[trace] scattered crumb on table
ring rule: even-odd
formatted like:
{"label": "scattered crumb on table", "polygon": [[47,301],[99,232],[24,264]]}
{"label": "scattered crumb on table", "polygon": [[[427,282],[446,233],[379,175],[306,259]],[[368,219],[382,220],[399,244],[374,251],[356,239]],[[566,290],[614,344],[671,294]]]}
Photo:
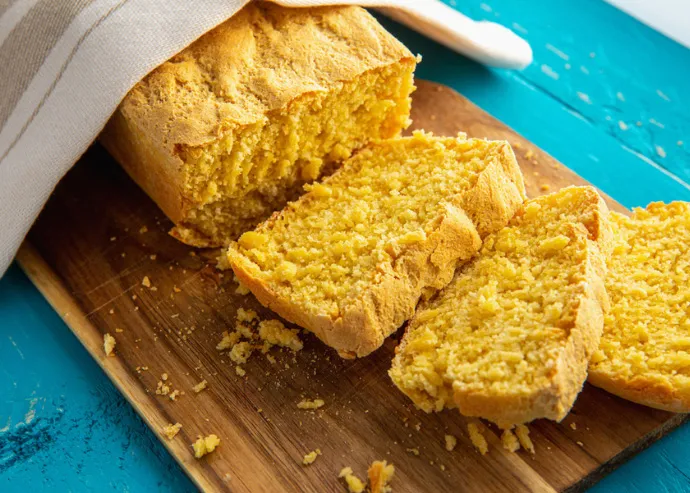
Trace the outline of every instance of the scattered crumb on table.
{"label": "scattered crumb on table", "polygon": [[144,233],[148,232],[148,228],[146,226],[142,226],[139,230],[140,235],[141,234],[145,234]]}
{"label": "scattered crumb on table", "polygon": [[214,451],[220,443],[220,439],[214,434],[211,434],[205,437],[199,436],[196,442],[192,446],[194,450],[194,456],[198,459]]}
{"label": "scattered crumb on table", "polygon": [[577,426],[575,422],[571,422],[570,424],[570,428],[573,430],[577,430]]}
{"label": "scattered crumb on table", "polygon": [[317,449],[313,451],[306,454],[303,458],[302,464],[305,465],[309,465],[311,464],[317,459],[318,455],[321,455],[321,451],[318,447]]}
{"label": "scattered crumb on table", "polygon": [[163,432],[165,436],[166,436],[168,440],[172,440],[179,432],[182,427],[183,426],[179,423],[175,423],[175,424],[170,423],[163,428]]}
{"label": "scattered crumb on table", "polygon": [[232,348],[229,354],[230,359],[234,362],[238,364],[242,364],[246,363],[249,357],[251,356],[253,349],[249,342],[243,341],[235,344]]}
{"label": "scattered crumb on table", "polygon": [[148,276],[144,276],[141,283],[144,287],[150,288],[151,287],[151,283],[149,278]]}
{"label": "scattered crumb on table", "polygon": [[531,454],[535,454],[535,449],[532,441],[529,436],[529,429],[525,424],[517,425],[515,432],[523,449],[528,450]]}
{"label": "scattered crumb on table", "polygon": [[171,401],[175,401],[176,399],[181,393],[179,390],[173,390],[168,396]]}
{"label": "scattered crumb on table", "polygon": [[235,372],[238,376],[242,377],[246,375],[246,371],[240,366],[236,366],[235,368]]}
{"label": "scattered crumb on table", "polygon": [[111,334],[107,333],[105,334],[104,335],[104,351],[107,356],[111,356],[115,347],[116,343],[115,339]]}
{"label": "scattered crumb on table", "polygon": [[193,391],[196,393],[198,393],[206,389],[208,384],[206,380],[202,380],[202,381],[192,387]]}
{"label": "scattered crumb on table", "polygon": [[385,461],[374,461],[370,466],[368,470],[369,486],[369,491],[372,493],[388,493],[392,491],[392,489],[389,484],[393,477],[395,472],[394,464],[389,464]]}
{"label": "scattered crumb on table", "polygon": [[447,451],[453,451],[457,444],[457,439],[456,437],[452,435],[446,434],[445,437],[445,447]]}
{"label": "scattered crumb on table", "polygon": [[473,422],[469,422],[467,426],[470,439],[472,443],[479,452],[484,456],[488,451],[488,444],[477,423]]}
{"label": "scattered crumb on table", "polygon": [[511,452],[515,452],[520,449],[520,444],[518,439],[514,433],[509,429],[505,429],[502,434],[501,439],[504,449],[505,449]]}
{"label": "scattered crumb on table", "polygon": [[413,455],[418,456],[420,455],[420,452],[418,448],[407,448],[406,451],[413,454]]}
{"label": "scattered crumb on table", "polygon": [[314,410],[319,408],[325,405],[325,401],[321,399],[317,399],[311,400],[304,399],[298,403],[297,406],[300,409],[305,409]]}
{"label": "scattered crumb on table", "polygon": [[358,477],[353,474],[352,468],[348,466],[342,469],[339,474],[339,478],[344,478],[345,481],[348,487],[348,491],[351,493],[362,493],[364,490],[364,484]]}

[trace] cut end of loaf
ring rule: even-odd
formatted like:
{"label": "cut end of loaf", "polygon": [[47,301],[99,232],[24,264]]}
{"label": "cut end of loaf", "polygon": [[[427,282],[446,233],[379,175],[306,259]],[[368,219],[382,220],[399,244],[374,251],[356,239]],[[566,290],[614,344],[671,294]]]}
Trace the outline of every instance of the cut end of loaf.
{"label": "cut end of loaf", "polygon": [[[463,138],[440,138],[418,132],[411,137],[381,141],[362,150],[333,175],[320,183],[308,186],[308,193],[251,232],[245,233],[229,248],[228,259],[235,272],[263,304],[275,310],[283,317],[311,330],[325,342],[347,356],[363,356],[374,350],[411,315],[422,293],[428,289],[439,289],[449,282],[458,262],[469,259],[482,245],[476,226],[480,221],[499,227],[497,218],[504,217],[500,227],[508,222],[525,195],[519,169],[507,143]],[[487,180],[501,183],[501,187],[493,192],[490,201],[475,192]],[[479,200],[466,200],[471,195]]]}
{"label": "cut end of loaf", "polygon": [[[193,204],[178,228],[197,232],[197,237],[207,237],[210,245],[222,245],[238,238],[241,233],[250,229],[300,195],[303,184],[311,182],[323,175],[369,141],[394,137],[409,124],[410,94],[413,89],[414,61],[405,61],[366,73],[352,81],[336,84],[332,91],[308,93],[278,111],[271,112],[265,120],[229,131],[217,141],[202,147],[184,149],[180,155],[185,163],[187,194]],[[178,235],[182,240],[189,235]]]}
{"label": "cut end of loaf", "polygon": [[596,191],[589,187],[570,187],[559,192],[528,201],[507,227],[487,237],[478,257],[457,272],[453,281],[436,297],[419,309],[410,323],[394,360],[390,375],[396,385],[421,408],[429,412],[457,406],[462,414],[486,418],[503,426],[522,423],[538,418],[562,419],[572,405],[585,380],[587,362],[597,343],[602,330],[604,305],[600,290],[592,287],[602,285],[601,272],[593,267],[592,258],[604,256],[599,247],[609,237],[605,206]]}
{"label": "cut end of loaf", "polygon": [[606,318],[600,346],[591,360],[589,382],[621,397],[645,405],[675,412],[690,412],[690,321],[688,310],[690,271],[690,203],[675,202],[670,204],[652,203],[645,209],[636,209],[630,217],[615,213],[610,214],[616,235],[606,283],[612,307]]}

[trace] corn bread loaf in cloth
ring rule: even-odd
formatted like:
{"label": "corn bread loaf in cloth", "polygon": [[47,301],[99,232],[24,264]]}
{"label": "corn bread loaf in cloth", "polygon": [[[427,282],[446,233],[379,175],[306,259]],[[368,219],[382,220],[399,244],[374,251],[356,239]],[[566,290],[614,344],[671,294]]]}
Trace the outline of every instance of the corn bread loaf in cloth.
{"label": "corn bread loaf in cloth", "polygon": [[487,237],[477,258],[460,268],[451,283],[441,292],[418,309],[399,346],[389,373],[394,383],[419,407],[428,412],[456,406],[463,415],[486,418],[505,428],[542,418],[561,420],[567,414],[586,380],[589,358],[598,346],[609,301],[604,287],[605,261],[611,251],[612,233],[605,204],[593,187],[568,187],[558,192],[527,201],[507,227]]}
{"label": "corn bread loaf in cloth", "polygon": [[523,178],[510,145],[506,142],[475,139],[439,137],[417,132],[411,137],[393,139],[372,144],[358,153],[324,181],[308,187],[309,192],[232,244],[227,253],[227,261],[241,282],[253,292],[259,301],[286,319],[308,329],[345,357],[365,356],[379,347],[385,338],[410,317],[423,293],[439,289],[450,281],[457,263],[472,258],[481,245],[481,238],[503,227],[521,205],[525,197]]}
{"label": "corn bread loaf in cloth", "polygon": [[593,354],[589,372],[589,382],[625,399],[656,408],[677,412],[690,412],[690,203],[676,202],[670,204],[652,203],[645,209],[636,209],[630,217],[611,212],[611,220],[615,235],[615,240],[606,283],[612,307],[606,317],[600,348]]}
{"label": "corn bread loaf in cloth", "polygon": [[371,140],[395,137],[408,125],[416,58],[361,7],[285,8],[269,2],[252,2],[231,18],[156,69],[132,89],[102,133],[101,142],[176,225],[173,235],[187,244],[198,246],[224,246],[299,195],[302,184],[313,180]]}

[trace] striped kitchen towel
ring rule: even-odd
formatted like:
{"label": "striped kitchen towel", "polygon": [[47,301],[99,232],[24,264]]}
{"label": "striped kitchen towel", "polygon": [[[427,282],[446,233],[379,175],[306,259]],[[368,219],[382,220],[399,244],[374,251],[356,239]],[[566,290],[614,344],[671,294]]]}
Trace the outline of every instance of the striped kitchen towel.
{"label": "striped kitchen towel", "polygon": [[[94,140],[125,94],[151,70],[181,50],[204,33],[230,17],[250,0],[0,0],[0,232],[0,276],[5,272],[29,229],[57,183]],[[495,47],[501,26],[474,22],[435,0],[275,0],[284,5],[299,6],[352,3],[393,7],[404,10],[408,15],[401,20],[407,23],[421,22],[418,28],[454,48],[496,65],[519,66],[529,62],[524,51],[516,64],[506,53],[515,52],[516,44],[507,30],[503,31],[502,46]]]}

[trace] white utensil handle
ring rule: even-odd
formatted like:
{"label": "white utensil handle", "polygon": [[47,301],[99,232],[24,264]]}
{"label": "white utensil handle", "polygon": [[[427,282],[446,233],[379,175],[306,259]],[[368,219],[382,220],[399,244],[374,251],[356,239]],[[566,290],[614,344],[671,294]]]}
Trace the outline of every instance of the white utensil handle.
{"label": "white utensil handle", "polygon": [[427,36],[444,45],[481,63],[495,67],[520,69],[529,65],[532,60],[532,49],[526,41],[507,28],[496,23],[485,21],[475,21],[438,0],[271,0],[276,3],[289,7],[307,7],[317,5],[357,5],[376,8],[388,16]]}
{"label": "white utensil handle", "polygon": [[523,69],[532,62],[533,55],[529,43],[504,26],[496,23],[484,21],[474,21],[456,10],[437,0],[382,2],[388,5],[377,8],[386,15],[431,38],[447,47],[481,63],[499,68]]}

